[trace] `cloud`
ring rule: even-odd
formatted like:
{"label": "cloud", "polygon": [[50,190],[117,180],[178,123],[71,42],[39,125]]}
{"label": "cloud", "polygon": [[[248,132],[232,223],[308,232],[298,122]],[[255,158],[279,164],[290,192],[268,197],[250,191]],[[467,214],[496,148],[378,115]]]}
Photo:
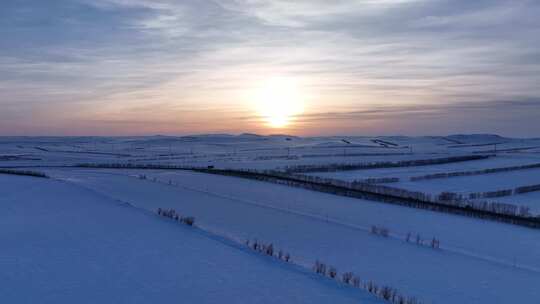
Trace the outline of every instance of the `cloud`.
{"label": "cloud", "polygon": [[[431,113],[455,113],[465,100],[492,108],[493,115],[504,114],[518,123],[519,102],[497,107],[490,100],[533,100],[530,107],[534,109],[540,88],[540,23],[537,19],[540,3],[530,0],[460,0],[310,1],[216,0],[212,1],[116,0],[60,0],[50,3],[34,0],[14,1],[3,1],[0,11],[1,32],[5,38],[0,40],[0,105],[4,105],[0,119],[14,121],[15,114],[30,113],[38,120],[56,125],[56,131],[69,121],[65,109],[75,109],[77,119],[106,121],[115,116],[119,122],[142,121],[139,116],[149,112],[158,121],[172,125],[176,122],[190,121],[190,128],[198,123],[188,110],[196,109],[226,116],[223,123],[233,123],[237,113],[245,110],[244,94],[266,78],[278,75],[296,78],[301,82],[311,112],[335,114],[305,119],[339,122],[356,118],[354,114],[342,115],[340,109],[362,109],[357,115],[379,117],[382,105],[408,113],[408,109],[429,108]],[[9,134],[12,130],[7,124],[1,131]],[[254,128],[253,123],[241,127]],[[509,124],[507,132],[514,132]]]}
{"label": "cloud", "polygon": [[[404,105],[400,106],[388,106],[372,107],[368,109],[352,109],[348,111],[332,112],[318,112],[306,114],[296,117],[298,128],[312,135],[322,134],[346,134],[353,135],[358,133],[376,135],[384,134],[389,135],[441,135],[457,133],[471,133],[472,131],[486,133],[495,133],[512,136],[535,137],[540,130],[536,120],[540,115],[539,98],[525,98],[520,100],[488,100],[469,102],[457,102],[449,104],[431,104],[419,106]],[[514,118],[519,116],[519,122]]]}

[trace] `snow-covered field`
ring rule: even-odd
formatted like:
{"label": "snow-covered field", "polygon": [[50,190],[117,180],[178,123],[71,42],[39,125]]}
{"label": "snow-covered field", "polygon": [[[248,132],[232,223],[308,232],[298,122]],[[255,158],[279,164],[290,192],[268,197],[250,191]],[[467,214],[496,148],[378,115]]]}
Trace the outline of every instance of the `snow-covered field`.
{"label": "snow-covered field", "polygon": [[[525,165],[540,164],[540,155],[507,155],[503,154],[486,159],[437,165],[425,166],[360,170],[329,172],[320,172],[308,173],[310,175],[343,180],[347,181],[364,180],[372,178],[399,178],[399,181],[388,184],[389,186],[436,195],[445,192],[452,192],[467,195],[471,193],[486,192],[518,188],[519,187],[540,184],[540,168],[519,170],[504,172],[431,179],[411,180],[411,178],[431,174],[469,171]],[[529,207],[534,214],[540,214],[540,199],[537,191],[532,193],[516,194],[494,199],[490,197],[490,201],[502,202]]]}
{"label": "snow-covered field", "polygon": [[426,180],[416,181],[406,181],[397,183],[396,186],[416,191],[421,191],[429,193],[439,193],[445,191],[466,193],[473,192],[482,192],[493,191],[501,189],[512,189],[523,185],[540,184],[540,169],[529,169],[523,170],[479,175]]}
{"label": "snow-covered field", "polygon": [[[142,172],[162,183],[138,179],[135,175],[141,172],[76,172],[49,173],[60,178],[73,178],[71,181],[113,197],[150,210],[160,206],[172,207],[197,217],[199,223],[212,231],[220,231],[242,239],[257,239],[272,242],[290,251],[293,256],[309,265],[319,259],[337,267],[341,271],[353,271],[363,278],[398,288],[429,302],[441,303],[470,302],[478,297],[490,303],[507,303],[513,299],[527,299],[538,295],[537,284],[540,280],[540,243],[536,230],[466,218],[359,200],[338,197],[289,187],[233,178],[184,172]],[[437,250],[404,242],[407,232],[418,233],[428,242],[432,237],[440,238],[443,249]],[[393,237],[386,239],[369,234],[370,225],[380,225],[390,229]],[[511,286],[512,291],[500,294],[504,286]],[[499,239],[504,239],[508,244],[504,248],[500,247]],[[480,287],[474,282],[483,282]],[[501,276],[491,276],[494,272]],[[125,177],[121,174],[133,175]]]}
{"label": "snow-covered field", "polygon": [[377,303],[382,302],[363,292],[325,280],[303,270],[249,251],[244,248],[198,229],[182,225],[90,190],[65,182],[28,177],[0,175],[0,239],[3,247],[0,253],[0,292],[3,303],[269,303],[330,303],[336,301],[340,303]]}
{"label": "snow-covered field", "polygon": [[[259,181],[177,170],[71,168],[74,164],[155,164],[248,169],[278,169],[298,165],[350,164],[425,159],[493,152],[496,143],[497,154],[487,159],[426,166],[309,173],[318,176],[349,180],[379,177],[399,177],[401,181],[386,185],[436,194],[445,191],[464,193],[490,191],[540,183],[539,168],[489,174],[416,181],[409,181],[410,177],[435,173],[465,171],[540,163],[539,140],[510,139],[489,135],[434,137],[346,137],[302,138],[286,136],[212,135],[184,137],[80,138],[0,138],[0,166],[41,171],[52,177],[48,179],[0,174],[0,240],[5,247],[0,254],[0,292],[9,303],[39,302],[50,303],[94,302],[137,303],[176,301],[191,303],[371,303],[385,303],[369,293],[314,274],[310,269],[317,259],[335,267],[340,274],[351,270],[363,281],[394,287],[407,296],[415,296],[424,303],[535,303],[540,296],[540,230],[480,219],[338,196]],[[291,253],[294,263],[287,263],[253,252],[241,244],[247,239],[268,242]],[[196,218],[196,227],[188,227],[157,216],[156,208],[172,208]],[[538,191],[493,200],[531,206],[532,210],[540,212]],[[373,225],[389,229],[388,238],[370,232]],[[440,249],[430,248],[433,237],[440,241]]]}
{"label": "snow-covered field", "polygon": [[320,172],[308,173],[310,175],[333,178],[350,181],[371,178],[396,177],[403,181],[407,181],[412,177],[421,176],[429,174],[479,170],[494,168],[507,167],[540,163],[540,153],[536,155],[526,155],[502,154],[486,159],[434,165],[426,166],[409,167],[387,168],[374,169],[330,172]]}
{"label": "snow-covered field", "polygon": [[498,202],[516,204],[529,206],[534,209],[540,214],[540,191],[535,191],[537,192],[532,192],[502,197],[492,199]]}

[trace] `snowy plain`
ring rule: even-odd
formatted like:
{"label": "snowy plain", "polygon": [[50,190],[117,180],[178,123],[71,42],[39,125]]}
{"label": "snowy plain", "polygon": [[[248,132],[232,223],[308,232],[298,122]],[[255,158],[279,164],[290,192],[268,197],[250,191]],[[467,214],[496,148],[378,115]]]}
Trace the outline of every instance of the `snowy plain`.
{"label": "snowy plain", "polygon": [[382,303],[364,292],[321,279],[313,274],[257,254],[197,229],[188,227],[72,184],[36,178],[0,175],[0,238],[3,248],[0,254],[0,292],[3,303],[231,303],[328,303],[336,301],[340,303]]}
{"label": "snowy plain", "polygon": [[[503,223],[333,195],[259,181],[178,170],[104,169],[71,167],[78,164],[148,164],[245,169],[283,169],[289,166],[369,163],[486,154],[494,155],[488,159],[424,166],[309,173],[319,176],[350,180],[372,177],[400,177],[400,182],[387,185],[437,194],[442,191],[473,192],[504,189],[540,183],[537,169],[410,182],[409,177],[435,173],[473,170],[540,163],[540,140],[503,138],[495,135],[460,135],[440,137],[308,137],[239,135],[215,135],[177,137],[155,136],[148,137],[0,138],[0,167],[45,172],[51,180],[0,174],[2,231],[0,238],[9,249],[0,254],[2,287],[12,302],[32,302],[37,298],[49,303],[82,302],[114,302],[161,302],[180,299],[193,303],[214,303],[218,298],[231,303],[379,303],[383,301],[365,292],[313,274],[310,269],[316,259],[336,267],[340,273],[352,271],[363,280],[390,286],[425,303],[535,303],[540,296],[540,231]],[[294,264],[286,264],[250,251],[240,244],[249,238],[269,242],[291,253]],[[156,208],[174,208],[184,214],[195,216],[198,229],[180,226],[155,215]],[[526,205],[540,212],[538,191],[495,199],[499,201]],[[391,234],[387,238],[369,233],[373,225],[387,228]],[[441,249],[429,248],[432,237],[441,241]],[[409,232],[414,240],[419,235],[424,246],[405,239]],[[25,281],[31,282],[28,292],[23,292]],[[114,288],[121,291],[111,296]],[[57,278],[49,283],[47,277]]]}
{"label": "snowy plain", "polygon": [[[540,280],[540,243],[537,230],[461,217],[354,199],[338,197],[306,190],[234,178],[187,172],[142,172],[151,178],[156,177],[157,181],[137,179],[138,171],[118,172],[92,172],[76,170],[67,174],[50,172],[53,177],[64,178],[114,198],[151,210],[161,207],[173,208],[195,216],[208,230],[222,232],[240,239],[258,239],[273,243],[291,253],[294,259],[301,259],[308,267],[318,259],[335,266],[341,271],[352,271],[364,279],[371,280],[397,288],[430,303],[468,303],[481,299],[487,303],[507,303],[513,299],[527,300],[538,296],[537,284]],[[407,232],[418,233],[428,242],[434,236],[442,241],[442,251],[404,242]],[[369,233],[370,225],[379,225],[389,228],[392,238],[382,238]],[[498,291],[510,285],[510,290],[503,295]],[[501,240],[508,246],[500,247]],[[474,284],[481,281],[483,285]]]}

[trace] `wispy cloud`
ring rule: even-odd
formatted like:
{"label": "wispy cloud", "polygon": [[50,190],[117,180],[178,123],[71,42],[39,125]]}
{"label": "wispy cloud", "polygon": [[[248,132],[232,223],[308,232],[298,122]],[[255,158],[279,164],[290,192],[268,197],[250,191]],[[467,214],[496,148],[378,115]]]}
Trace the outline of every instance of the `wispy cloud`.
{"label": "wispy cloud", "polygon": [[[460,111],[466,112],[462,100],[469,100],[479,122],[467,124],[473,133],[484,125],[494,127],[489,117],[504,117],[506,121],[523,124],[522,102],[527,103],[527,113],[539,115],[540,77],[540,3],[532,0],[429,1],[425,0],[292,1],[234,0],[197,1],[131,0],[61,0],[52,2],[9,0],[1,3],[0,16],[0,105],[1,134],[10,134],[21,127],[21,118],[31,117],[34,122],[26,124],[25,133],[68,131],[73,121],[107,121],[112,133],[132,130],[138,121],[141,132],[155,133],[147,125],[148,119],[166,127],[165,132],[176,133],[210,130],[209,118],[219,116],[221,121],[212,127],[230,131],[264,131],[256,119],[237,119],[253,116],[246,107],[245,92],[267,77],[281,75],[299,79],[306,97],[306,111],[292,131],[312,134],[321,123],[332,132],[364,131],[365,121],[370,120],[369,130],[391,131],[390,125],[401,125],[401,131],[422,133],[428,123],[437,130],[438,122],[429,118],[435,116],[457,122]],[[528,129],[505,123],[503,128],[495,126],[502,133],[519,135]],[[84,133],[96,132],[89,122],[76,131]],[[538,129],[538,124],[531,119],[528,130]],[[503,107],[495,100],[510,100]]]}

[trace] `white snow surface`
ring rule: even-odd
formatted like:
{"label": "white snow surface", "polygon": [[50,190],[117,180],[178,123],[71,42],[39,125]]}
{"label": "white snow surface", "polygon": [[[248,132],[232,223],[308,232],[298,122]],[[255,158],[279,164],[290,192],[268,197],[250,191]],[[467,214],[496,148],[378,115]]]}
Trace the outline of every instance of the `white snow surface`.
{"label": "white snow surface", "polygon": [[0,292],[2,303],[270,303],[383,303],[365,292],[324,279],[301,269],[258,254],[203,231],[182,225],[84,188],[69,183],[28,177],[0,175],[0,242],[2,246],[0,253]]}
{"label": "white snow surface", "polygon": [[[350,180],[377,177],[400,177],[400,182],[387,185],[435,194],[445,191],[464,193],[499,190],[540,183],[540,170],[534,169],[410,182],[410,177],[434,173],[465,171],[540,163],[540,139],[515,139],[486,134],[421,137],[390,136],[382,137],[318,137],[306,138],[283,135],[270,136],[213,134],[177,137],[169,136],[126,137],[0,137],[0,167],[46,172],[52,179],[44,179],[0,174],[0,240],[4,246],[0,252],[0,298],[7,303],[157,303],[177,301],[185,303],[383,303],[368,293],[313,274],[310,268],[316,259],[337,267],[339,273],[353,271],[364,282],[371,281],[396,288],[403,294],[417,297],[424,303],[537,303],[540,296],[540,230],[503,223],[338,196],[259,181],[175,170],[134,170],[69,168],[75,164],[153,164],[248,169],[282,169],[286,166],[344,164],[424,159],[463,155],[496,154],[488,159],[427,166],[311,173],[318,176]],[[238,244],[247,239],[258,239],[290,252],[295,263],[290,265],[253,252]],[[174,208],[183,214],[195,216],[197,228],[184,226],[155,215],[156,208]],[[528,206],[536,213],[540,213],[539,191],[490,200]],[[434,236],[442,243],[439,250],[414,244],[418,234],[426,245]],[[386,238],[369,233],[372,225],[388,228],[391,236]],[[404,241],[411,232],[411,242]]]}
{"label": "white snow surface", "polygon": [[[53,176],[64,178],[114,198],[129,202],[139,207],[154,210],[159,207],[172,207],[196,217],[199,224],[212,231],[218,231],[242,239],[257,239],[271,242],[291,252],[292,256],[309,265],[319,259],[337,267],[341,271],[353,271],[365,279],[394,287],[408,294],[416,296],[428,303],[508,303],[517,299],[522,303],[531,303],[539,296],[538,283],[540,279],[540,243],[537,230],[493,222],[343,197],[243,179],[179,171],[143,171],[64,170],[48,172]],[[407,232],[418,233],[427,241],[434,237],[440,239],[443,248],[439,250],[404,242]],[[368,233],[371,225],[389,227],[392,238],[382,238]],[[137,174],[146,174],[151,180],[139,180]]]}

